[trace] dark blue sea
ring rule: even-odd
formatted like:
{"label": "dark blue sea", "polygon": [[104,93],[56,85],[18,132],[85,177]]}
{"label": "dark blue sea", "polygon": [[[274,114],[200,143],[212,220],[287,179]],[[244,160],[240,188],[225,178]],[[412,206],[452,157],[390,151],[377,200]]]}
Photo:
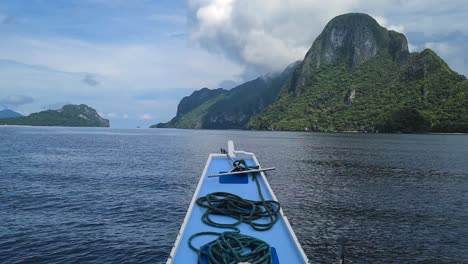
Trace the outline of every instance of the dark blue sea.
{"label": "dark blue sea", "polygon": [[338,263],[338,237],[346,238],[346,263],[468,263],[468,135],[422,135],[276,132],[152,129],[54,128],[34,127],[0,127],[0,263],[165,263],[174,241],[209,153],[218,152],[220,147],[225,147],[228,139],[234,140],[236,148],[255,152],[262,166],[278,168],[267,177],[307,255],[313,263]]}

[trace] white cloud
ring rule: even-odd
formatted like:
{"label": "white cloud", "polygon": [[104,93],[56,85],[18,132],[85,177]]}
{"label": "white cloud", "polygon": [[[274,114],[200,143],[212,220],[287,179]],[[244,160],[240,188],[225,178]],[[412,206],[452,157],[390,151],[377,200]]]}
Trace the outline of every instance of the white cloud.
{"label": "white cloud", "polygon": [[370,7],[385,5],[391,1],[381,1],[377,4],[368,1],[356,0],[345,1],[335,0],[322,1],[318,0],[298,0],[294,1],[272,0],[231,0],[227,1],[219,0],[190,0],[189,5],[189,13],[194,23],[191,29],[191,39],[199,43],[208,50],[222,53],[239,62],[261,68],[261,71],[276,71],[281,70],[289,64],[303,57],[325,25],[332,18],[340,14],[352,11],[362,3],[367,2]]}
{"label": "white cloud", "polygon": [[425,45],[426,48],[428,48],[432,49],[441,54],[448,55],[453,55],[451,54],[457,51],[448,43],[444,42],[427,42]]}
{"label": "white cloud", "polygon": [[217,27],[218,26],[222,26],[224,23],[229,22],[231,15],[233,7],[234,0],[212,0],[209,4],[200,6],[196,13],[197,18],[205,23],[201,26],[209,28],[213,26]]}
{"label": "white cloud", "polygon": [[[82,81],[84,74],[63,72],[40,66],[34,66],[0,59],[0,99],[8,99],[9,103],[15,102],[16,106],[9,105],[14,110],[24,113],[29,113],[47,109],[57,109],[66,104],[86,104],[96,109],[102,117],[113,119],[112,126],[125,126],[125,122],[132,124],[140,121],[140,113],[157,114],[157,118],[150,120],[154,122],[161,122],[170,120],[175,113],[181,98],[191,92],[191,89],[183,89],[184,93],[178,89],[163,89],[159,92],[154,92],[158,89],[139,90],[129,89],[123,85],[104,77],[100,78],[101,83],[97,86],[90,86]],[[18,105],[18,98],[9,95],[34,95],[34,100],[26,104]],[[119,119],[123,122],[118,123]]]}
{"label": "white cloud", "polygon": [[415,52],[420,50],[420,49],[417,45],[413,45],[413,44],[409,42],[409,39],[408,42],[408,46],[409,52]]}
{"label": "white cloud", "polygon": [[441,57],[445,60],[450,62],[450,67],[461,74],[468,75],[468,58],[465,54],[466,50],[466,42],[453,42],[453,43],[442,41],[440,42],[427,42],[424,46],[433,50]]}
{"label": "white cloud", "polygon": [[0,59],[0,88],[1,86],[0,97],[4,94],[29,94],[34,95],[35,101],[43,105],[67,101],[73,98],[78,98],[82,96],[100,96],[105,95],[110,92],[111,88],[114,83],[108,83],[109,87],[103,86],[98,89],[83,82],[84,74],[59,71],[51,69],[46,67],[21,63],[14,61]]}
{"label": "white cloud", "polygon": [[112,113],[109,113],[105,116],[108,118],[118,118],[118,115],[116,113],[110,112]]}
{"label": "white cloud", "polygon": [[140,119],[143,120],[149,120],[153,119],[152,115],[151,115],[147,113],[146,113],[142,115],[140,115]]}
{"label": "white cloud", "polygon": [[373,16],[374,19],[382,26],[390,30],[393,30],[397,32],[404,33],[405,33],[405,29],[404,25],[398,24],[390,24],[386,18],[382,16]]}
{"label": "white cloud", "polygon": [[0,105],[9,106],[14,106],[14,107],[22,105],[27,104],[34,102],[34,100],[32,97],[23,95],[9,95],[3,98],[0,98]]}
{"label": "white cloud", "polygon": [[442,34],[456,31],[468,33],[468,27],[466,27],[468,12],[468,6],[465,0],[439,1],[434,0],[400,0],[395,2],[394,4],[388,5],[386,9],[378,10],[371,10],[376,14],[385,14],[384,16],[390,20],[391,17],[391,24],[397,24],[404,25],[406,31],[409,32],[413,31],[422,32],[428,35],[437,34]]}
{"label": "white cloud", "polygon": [[[360,12],[370,14],[383,26],[401,33],[414,32],[423,32],[427,35],[441,34],[458,31],[468,33],[467,21],[468,13],[468,5],[462,0],[443,2],[432,0],[383,0],[379,1],[363,0],[351,0],[347,1],[335,0],[293,0],[289,1],[277,0],[189,0],[189,16],[192,23],[191,32],[191,39],[210,51],[216,53],[220,53],[246,66],[248,70],[256,70],[261,73],[272,71],[282,70],[288,64],[304,57],[305,53],[311,46],[313,41],[323,29],[329,20],[338,15],[351,12]],[[422,46],[410,43],[410,50],[415,51]]]}
{"label": "white cloud", "polygon": [[121,91],[121,86],[128,90],[193,87],[215,87],[217,83],[225,79],[234,79],[241,73],[242,67],[222,57],[195,47],[191,47],[182,40],[162,46],[162,45],[144,43],[106,44],[88,42],[79,40],[60,38],[42,38],[4,37],[0,43],[0,58],[17,61],[31,65],[43,65],[54,70],[71,73],[84,73],[81,79],[90,79],[85,76],[92,76],[94,80],[99,79],[99,86],[120,86],[114,88]]}
{"label": "white cloud", "polygon": [[108,44],[58,38],[5,37],[0,42],[0,99],[10,94],[27,95],[34,95],[35,103],[19,106],[15,110],[26,112],[36,112],[44,106],[66,101],[75,104],[85,103],[103,113],[127,112],[129,116],[126,122],[137,122],[140,113],[158,113],[156,121],[160,122],[169,120],[174,114],[182,96],[169,100],[162,98],[157,105],[139,102],[135,97],[161,89],[163,94],[179,93],[180,88],[191,89],[198,89],[202,87],[216,87],[219,82],[226,79],[236,79],[242,71],[242,67],[221,56],[209,52],[200,48],[190,46],[183,40],[174,41],[164,46],[148,43],[130,43]]}

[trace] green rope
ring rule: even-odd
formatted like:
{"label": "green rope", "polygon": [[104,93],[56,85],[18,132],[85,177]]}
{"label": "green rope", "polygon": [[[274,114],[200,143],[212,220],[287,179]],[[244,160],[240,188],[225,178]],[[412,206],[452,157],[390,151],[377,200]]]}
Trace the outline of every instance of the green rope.
{"label": "green rope", "polygon": [[[252,177],[256,184],[259,196],[262,200],[256,201],[245,199],[232,193],[218,192],[211,193],[201,197],[196,200],[196,204],[207,209],[202,217],[202,221],[208,225],[221,228],[230,228],[234,230],[237,230],[236,226],[242,222],[247,224],[257,231],[266,231],[272,228],[277,221],[280,208],[279,202],[272,200],[265,200],[262,193],[259,181],[255,173]],[[210,218],[211,215],[221,215],[228,216],[237,220],[235,223],[227,224],[217,223]],[[247,166],[245,160],[237,160],[233,162],[234,170],[247,170],[252,168]],[[254,221],[265,218],[269,220],[266,222],[260,223]]]}
{"label": "green rope", "polygon": [[[256,238],[240,234],[237,225],[243,222],[249,225],[254,229],[258,231],[266,231],[272,228],[277,221],[280,205],[277,201],[265,199],[262,193],[260,184],[255,172],[252,177],[256,184],[260,200],[256,201],[245,199],[232,193],[220,192],[211,193],[197,199],[195,204],[207,209],[202,217],[202,221],[206,224],[215,227],[232,229],[235,231],[221,233],[213,232],[202,232],[192,235],[189,239],[189,247],[198,254],[198,263],[203,263],[202,258],[208,259],[208,263],[217,264],[247,262],[254,264],[272,264],[271,247],[265,242]],[[204,235],[214,235],[218,236],[216,239],[206,244],[199,249],[191,245],[194,238]],[[237,160],[233,162],[234,169],[231,171],[242,171],[252,169],[258,169],[258,165],[250,168],[244,160]],[[237,220],[236,222],[228,224],[215,222],[211,219],[210,215],[221,215],[228,216]],[[268,222],[262,221],[255,221],[261,219],[268,219]]]}
{"label": "green rope", "polygon": [[[236,226],[242,222],[247,224],[257,231],[265,231],[271,229],[278,219],[277,213],[278,214],[280,207],[279,203],[275,201],[267,201],[263,200],[259,201],[254,201],[242,198],[231,193],[219,192],[215,192],[199,198],[196,202],[199,206],[207,209],[201,218],[203,222],[208,225],[221,228],[230,228],[234,230],[237,230]],[[227,224],[225,223],[219,223],[212,220],[210,215],[221,215],[228,216],[237,220],[236,222]],[[266,223],[255,222],[255,220],[261,219],[266,217],[269,221]]]}
{"label": "green rope", "polygon": [[[213,232],[202,232],[192,235],[189,239],[189,247],[198,254],[198,263],[219,264],[231,264],[243,262],[254,264],[272,264],[272,259],[271,248],[269,244],[261,240],[254,237],[243,235],[238,232],[225,232],[221,233]],[[218,236],[216,239],[204,245],[199,249],[193,246],[192,242],[197,236],[212,235]]]}

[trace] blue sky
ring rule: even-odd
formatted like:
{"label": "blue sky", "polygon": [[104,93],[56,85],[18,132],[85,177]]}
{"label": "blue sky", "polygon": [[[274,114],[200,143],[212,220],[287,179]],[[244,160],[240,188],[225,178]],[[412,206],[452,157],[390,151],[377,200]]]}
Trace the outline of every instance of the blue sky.
{"label": "blue sky", "polygon": [[180,98],[202,87],[216,88],[226,84],[225,89],[271,71],[280,71],[290,63],[303,57],[315,38],[331,18],[342,13],[353,12],[370,13],[381,25],[407,34],[412,52],[432,47],[456,71],[468,75],[468,54],[464,51],[468,38],[468,8],[463,0],[444,3],[427,0],[393,0],[371,1],[360,0],[338,1],[298,0],[292,1],[270,0],[198,0],[182,1],[70,0],[0,0],[0,107],[8,107],[26,114],[50,108],[56,108],[66,103],[87,103],[111,121],[112,127],[145,127],[154,123],[167,121],[174,116]]}

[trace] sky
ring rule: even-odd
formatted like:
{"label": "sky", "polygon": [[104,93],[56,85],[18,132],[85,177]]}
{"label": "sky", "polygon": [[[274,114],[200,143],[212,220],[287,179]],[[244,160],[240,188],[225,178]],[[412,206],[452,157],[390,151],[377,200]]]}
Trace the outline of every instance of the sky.
{"label": "sky", "polygon": [[468,76],[468,54],[465,50],[468,40],[468,5],[462,0],[443,1],[421,0],[326,0],[191,0],[187,1],[165,0],[0,0],[0,108],[9,108],[25,114],[50,109],[58,109],[65,104],[86,104],[94,108],[104,117],[110,120],[112,127],[122,128],[147,127],[152,124],[169,121],[175,114],[178,102],[192,92],[203,87],[228,89],[266,73],[282,71],[289,64],[302,58],[328,21],[338,15],[351,12],[369,13],[383,26],[405,34],[408,38],[410,51],[417,52],[427,48],[433,49],[457,72]]}

